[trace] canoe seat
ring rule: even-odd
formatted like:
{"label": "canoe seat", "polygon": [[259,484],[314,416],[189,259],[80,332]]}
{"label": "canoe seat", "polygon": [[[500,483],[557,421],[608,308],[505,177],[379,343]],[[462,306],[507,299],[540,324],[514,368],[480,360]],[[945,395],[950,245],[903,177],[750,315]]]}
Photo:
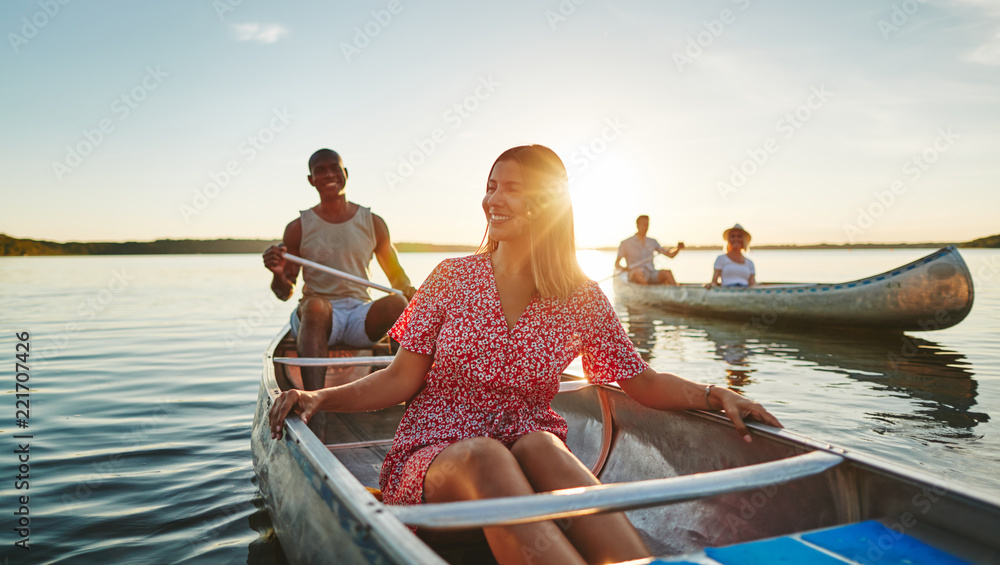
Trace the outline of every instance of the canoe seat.
{"label": "canoe seat", "polygon": [[365,487],[370,494],[377,500],[382,503],[382,493],[380,489],[369,487]]}
{"label": "canoe seat", "polygon": [[696,553],[655,559],[650,565],[673,563],[717,563],[721,565],[750,565],[756,563],[805,563],[825,565],[837,565],[878,562],[899,564],[906,563],[917,563],[929,565],[960,565],[968,562],[941,548],[933,546],[907,534],[888,527],[879,521],[870,520],[815,531],[735,544],[716,548],[710,547]]}
{"label": "canoe seat", "polygon": [[[296,340],[289,332],[281,339],[277,347],[279,349],[292,350],[293,352],[296,348]],[[371,347],[373,349],[377,349],[385,354],[389,354],[389,352],[391,341],[387,336],[383,336],[376,344]],[[342,345],[335,345],[333,346],[329,346],[329,350],[350,350],[355,349],[350,347]]]}

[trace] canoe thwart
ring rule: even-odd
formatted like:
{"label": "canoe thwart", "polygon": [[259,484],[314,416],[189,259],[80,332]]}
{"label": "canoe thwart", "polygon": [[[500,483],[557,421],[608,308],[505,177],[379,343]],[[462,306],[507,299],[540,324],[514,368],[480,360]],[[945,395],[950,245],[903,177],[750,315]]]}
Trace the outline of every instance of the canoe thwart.
{"label": "canoe thwart", "polygon": [[273,361],[284,365],[313,367],[328,366],[342,367],[365,366],[388,366],[393,360],[394,356],[368,356],[362,357],[341,357],[329,358],[325,357],[313,358],[287,357],[274,357]]}
{"label": "canoe thwart", "polygon": [[531,495],[483,500],[398,506],[389,505],[383,508],[409,526],[433,529],[460,529],[511,525],[601,513],[623,511],[688,501],[723,494],[745,491],[786,482],[822,473],[843,461],[842,457],[822,450],[771,462],[705,473],[660,479],[568,489]]}

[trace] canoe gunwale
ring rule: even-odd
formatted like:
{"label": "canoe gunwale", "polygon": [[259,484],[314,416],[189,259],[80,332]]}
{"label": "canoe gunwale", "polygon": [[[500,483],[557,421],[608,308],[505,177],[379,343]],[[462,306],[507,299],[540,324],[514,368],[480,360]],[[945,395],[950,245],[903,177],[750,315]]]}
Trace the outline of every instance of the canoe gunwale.
{"label": "canoe gunwale", "polygon": [[[445,561],[418,538],[406,526],[383,510],[383,505],[373,497],[357,479],[301,420],[297,415],[292,414],[286,419],[283,437],[278,440],[270,439],[268,422],[254,422],[259,429],[254,430],[252,446],[255,467],[272,464],[278,459],[286,466],[292,462],[306,478],[317,496],[325,502],[329,511],[327,518],[331,524],[348,533],[357,544],[371,549],[376,555],[366,554],[365,559],[388,563],[423,563],[445,565]],[[266,405],[257,409],[269,409],[279,389],[274,369],[275,350],[289,331],[290,325],[286,324],[269,346],[263,358],[261,396],[266,395]],[[284,517],[275,515],[277,492],[271,492],[269,483],[262,479],[259,484],[273,525],[288,558],[289,543],[316,543],[315,539],[303,540],[300,533],[283,531]]]}
{"label": "canoe gunwale", "polygon": [[[871,454],[857,452],[838,447],[783,429],[775,428],[754,422],[746,422],[747,427],[780,443],[800,449],[806,447],[814,451],[822,451],[843,457],[846,464],[840,467],[853,466],[890,478],[914,485],[924,486],[929,485],[942,486],[940,478],[909,467],[905,467]],[[1000,508],[1000,497],[973,490],[959,484],[948,484],[945,488],[948,493],[962,498],[969,503],[980,507]],[[689,410],[688,412],[706,419],[716,420],[723,424],[733,425],[724,414],[700,410]]]}

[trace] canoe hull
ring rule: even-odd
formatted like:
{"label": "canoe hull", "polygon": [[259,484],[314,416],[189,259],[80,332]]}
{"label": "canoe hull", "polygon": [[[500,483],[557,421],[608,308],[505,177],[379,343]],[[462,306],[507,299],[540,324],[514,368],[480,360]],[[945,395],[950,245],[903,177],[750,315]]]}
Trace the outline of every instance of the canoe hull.
{"label": "canoe hull", "polygon": [[286,558],[293,564],[355,563],[360,564],[407,564],[426,563],[444,565],[444,561],[419,540],[402,523],[380,511],[381,505],[298,418],[288,419],[283,439],[271,440],[267,414],[275,392],[279,387],[273,361],[275,348],[287,331],[287,326],[275,340],[265,357],[260,390],[252,429],[251,446],[252,457],[262,496]]}
{"label": "canoe hull", "polygon": [[[875,519],[971,562],[987,562],[1000,554],[1000,501],[966,491],[962,487],[866,456],[847,452],[791,433],[751,423],[755,441],[747,445],[724,417],[714,413],[654,411],[640,405],[615,386],[586,386],[556,395],[552,407],[568,420],[568,445],[588,467],[597,466],[599,478],[606,484],[685,476],[782,460],[818,450],[843,458],[839,465],[810,477],[761,487],[626,512],[655,556],[673,556],[714,547]],[[264,501],[288,562],[296,564],[343,563],[444,564],[443,554],[453,562],[488,562],[488,549],[482,541],[458,546],[422,541],[364,488],[375,484],[386,441],[401,415],[399,406],[376,412],[340,414],[326,427],[327,446],[295,416],[287,419],[285,438],[271,440],[266,415],[276,391],[289,385],[272,360],[278,338],[266,356],[251,441],[253,461]],[[610,437],[610,454],[602,455],[602,436]]]}
{"label": "canoe hull", "polygon": [[615,294],[626,303],[654,306],[669,310],[742,321],[757,329],[780,325],[811,325],[899,331],[927,331],[943,329],[961,322],[971,310],[974,296],[972,276],[956,248],[950,246],[892,271],[850,282],[831,284],[765,284],[754,287],[717,287],[710,289],[697,285],[664,286],[635,284],[617,276],[614,282]]}

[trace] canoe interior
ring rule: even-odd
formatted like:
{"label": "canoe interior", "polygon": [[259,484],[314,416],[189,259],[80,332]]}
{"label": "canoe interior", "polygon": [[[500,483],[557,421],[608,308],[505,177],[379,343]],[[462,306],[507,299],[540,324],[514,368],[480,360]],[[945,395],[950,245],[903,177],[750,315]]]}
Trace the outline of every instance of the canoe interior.
{"label": "canoe interior", "polygon": [[[961,488],[897,469],[888,464],[850,454],[841,465],[814,477],[745,492],[627,512],[655,556],[674,556],[716,547],[874,519],[969,562],[990,562],[1000,556],[1000,504],[965,493]],[[700,412],[660,412],[644,409],[616,387],[587,387],[559,394],[552,405],[569,423],[568,445],[588,467],[599,459],[605,427],[611,425],[611,451],[598,475],[605,484],[695,474],[773,461],[827,447],[789,433],[757,428],[753,444],[745,443],[722,416]],[[377,489],[380,468],[403,412],[403,405],[375,412],[348,414],[328,414],[321,436],[326,449],[364,486]],[[450,563],[492,563],[485,541],[479,533],[420,533],[434,551]],[[274,375],[282,389],[296,380],[296,368],[274,363]],[[294,356],[294,344],[286,338],[275,348],[274,357]],[[328,382],[343,380],[343,373],[328,371]],[[602,401],[610,412],[610,423],[602,409]]]}

